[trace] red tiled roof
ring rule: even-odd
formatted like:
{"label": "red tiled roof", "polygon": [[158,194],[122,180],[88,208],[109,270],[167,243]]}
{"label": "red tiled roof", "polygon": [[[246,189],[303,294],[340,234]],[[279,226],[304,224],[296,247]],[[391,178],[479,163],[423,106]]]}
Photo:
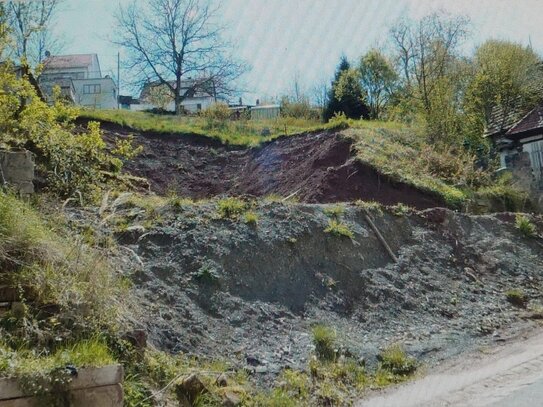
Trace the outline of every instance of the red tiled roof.
{"label": "red tiled roof", "polygon": [[533,109],[512,127],[507,132],[505,136],[516,135],[533,130],[539,129],[543,128],[543,104],[541,104]]}
{"label": "red tiled roof", "polygon": [[72,68],[87,67],[92,65],[92,59],[97,54],[79,54],[75,55],[67,55],[51,56],[45,59],[43,62],[45,69],[50,68],[58,69],[59,68]]}

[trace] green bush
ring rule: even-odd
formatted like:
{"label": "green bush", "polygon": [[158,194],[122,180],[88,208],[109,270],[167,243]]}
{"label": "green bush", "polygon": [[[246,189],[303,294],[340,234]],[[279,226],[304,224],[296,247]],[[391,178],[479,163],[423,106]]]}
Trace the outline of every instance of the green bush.
{"label": "green bush", "polygon": [[230,198],[225,198],[218,201],[217,206],[218,213],[221,218],[234,219],[238,219],[247,209],[247,204],[242,200],[238,198],[232,197],[228,197]]}
{"label": "green bush", "polygon": [[337,220],[332,219],[331,221],[330,219],[327,228],[324,229],[325,233],[329,233],[334,235],[337,236],[347,237],[351,239],[354,239],[354,234],[349,227],[345,224]]}
{"label": "green bush", "polygon": [[206,127],[209,129],[225,129],[227,126],[231,116],[231,112],[227,104],[223,103],[214,103],[202,112],[202,115],[206,122]]}
{"label": "green bush", "polygon": [[536,226],[532,223],[528,217],[522,214],[516,214],[515,221],[515,227],[526,237],[532,237],[536,235],[537,231]]}

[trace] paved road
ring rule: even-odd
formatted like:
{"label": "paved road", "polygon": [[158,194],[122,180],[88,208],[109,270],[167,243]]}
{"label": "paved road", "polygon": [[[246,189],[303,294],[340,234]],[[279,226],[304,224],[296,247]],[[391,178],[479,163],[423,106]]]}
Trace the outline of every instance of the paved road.
{"label": "paved road", "polygon": [[400,387],[358,402],[355,407],[500,407],[543,407],[543,332],[539,331],[526,339],[483,353],[473,354],[441,368],[436,372]]}

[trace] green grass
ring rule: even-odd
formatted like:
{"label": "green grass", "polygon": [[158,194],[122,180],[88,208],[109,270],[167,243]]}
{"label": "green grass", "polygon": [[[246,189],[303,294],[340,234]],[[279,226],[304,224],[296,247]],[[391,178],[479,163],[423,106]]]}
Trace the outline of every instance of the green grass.
{"label": "green grass", "polygon": [[537,231],[536,227],[530,220],[526,215],[520,214],[516,214],[515,221],[515,227],[526,237],[532,237],[536,235]]}
{"label": "green grass", "polygon": [[322,360],[330,361],[335,359],[336,353],[335,349],[336,333],[333,329],[324,325],[315,325],[312,329],[313,339],[313,343],[315,347],[315,352],[318,358]]}
{"label": "green grass", "polygon": [[354,240],[354,235],[353,231],[349,227],[349,226],[345,224],[340,221],[334,219],[330,219],[328,225],[324,230],[325,233],[329,233],[333,235],[343,237],[347,237]]}
{"label": "green grass", "polygon": [[246,202],[238,198],[232,197],[222,199],[217,202],[217,211],[220,218],[227,219],[237,219],[246,211],[248,206]]}
{"label": "green grass", "polygon": [[[282,117],[271,120],[259,120],[255,121],[249,120],[228,120],[218,124],[212,124],[204,118],[199,116],[186,116],[160,115],[144,112],[135,112],[123,110],[81,110],[80,117],[96,120],[107,121],[138,130],[169,134],[190,134],[215,139],[225,144],[239,146],[255,146],[283,135],[291,135],[311,131],[333,128],[335,124],[324,124],[317,121]],[[270,135],[265,137],[260,134],[265,129],[270,129]]]}
{"label": "green grass", "polygon": [[381,352],[379,356],[380,362],[380,368],[396,376],[407,376],[413,374],[417,368],[417,364],[415,360],[407,355],[403,348],[399,345],[392,345]]}
{"label": "green grass", "polygon": [[521,308],[526,308],[526,307],[528,303],[528,299],[526,295],[523,290],[515,288],[516,289],[511,289],[507,291],[506,290],[505,296],[506,294],[506,298],[511,304]]}

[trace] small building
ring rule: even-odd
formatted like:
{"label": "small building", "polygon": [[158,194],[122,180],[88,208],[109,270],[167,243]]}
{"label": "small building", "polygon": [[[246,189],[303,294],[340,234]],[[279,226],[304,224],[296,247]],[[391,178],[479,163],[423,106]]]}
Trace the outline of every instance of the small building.
{"label": "small building", "polygon": [[102,74],[97,54],[78,54],[74,55],[60,55],[56,56],[48,55],[43,62],[43,69],[38,81],[46,97],[51,100],[53,89],[55,86],[59,86],[61,90],[61,95],[73,103],[80,106],[96,109],[115,109],[118,107],[117,100],[117,86],[113,79],[108,75],[102,76]]}
{"label": "small building", "polygon": [[[197,113],[205,109],[217,101],[213,93],[212,83],[210,87],[209,81],[203,80],[189,79],[181,81],[181,94],[184,98],[181,103],[184,110],[189,113]],[[143,87],[139,99],[139,104],[131,105],[130,110],[162,110],[170,112],[175,112],[175,105],[174,98],[170,90],[166,85],[159,82],[148,82]],[[170,84],[175,88],[175,82],[171,80]]]}
{"label": "small building", "polygon": [[257,105],[250,109],[251,120],[263,120],[274,119],[280,116],[281,112],[281,108],[280,105]]}
{"label": "small building", "polygon": [[499,152],[502,168],[510,169],[523,186],[534,191],[543,191],[543,102],[529,110],[518,108],[509,109],[507,113],[498,108],[493,109],[490,122],[486,134],[493,142]]}

